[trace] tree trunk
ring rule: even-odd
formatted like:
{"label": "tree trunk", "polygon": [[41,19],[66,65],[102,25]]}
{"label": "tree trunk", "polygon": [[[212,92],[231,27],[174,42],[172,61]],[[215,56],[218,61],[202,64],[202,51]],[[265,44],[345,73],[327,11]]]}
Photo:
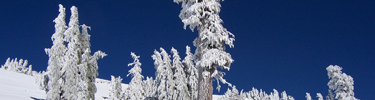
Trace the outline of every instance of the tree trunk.
{"label": "tree trunk", "polygon": [[198,67],[199,68],[198,71],[199,76],[198,83],[198,96],[197,100],[212,100],[213,98],[212,96],[213,92],[212,77],[211,78],[212,71],[211,71],[208,69],[206,69],[207,67],[206,68]]}

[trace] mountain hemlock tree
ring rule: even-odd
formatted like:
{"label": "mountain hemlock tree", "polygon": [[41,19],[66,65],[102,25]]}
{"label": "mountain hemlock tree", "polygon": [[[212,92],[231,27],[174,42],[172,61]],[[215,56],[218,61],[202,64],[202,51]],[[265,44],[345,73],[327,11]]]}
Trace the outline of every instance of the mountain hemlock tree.
{"label": "mountain hemlock tree", "polygon": [[172,47],[171,51],[173,55],[173,65],[172,65],[174,69],[174,74],[175,88],[177,91],[175,93],[176,97],[172,99],[175,100],[191,100],[189,90],[187,86],[188,86],[188,81],[186,76],[187,76],[184,70],[184,66],[181,61],[181,59],[179,55],[177,50],[173,48]]}
{"label": "mountain hemlock tree", "polygon": [[186,72],[188,75],[187,74],[188,82],[188,86],[191,100],[196,100],[198,96],[198,72],[194,65],[193,59],[193,55],[190,51],[190,47],[188,46],[186,46],[186,56],[183,61],[183,62],[185,66]]}
{"label": "mountain hemlock tree", "polygon": [[164,74],[165,72],[166,78],[165,76],[166,81],[165,88],[166,86],[167,98],[168,100],[172,100],[178,95],[174,95],[175,89],[175,82],[173,78],[173,72],[171,62],[170,56],[166,51],[165,49],[161,48],[160,49],[160,53],[163,59],[163,65],[165,69],[166,67]]}
{"label": "mountain hemlock tree", "polygon": [[109,100],[122,100],[123,98],[122,92],[122,88],[121,84],[122,78],[120,76],[117,78],[115,78],[115,77],[111,75],[111,81],[109,91]]}
{"label": "mountain hemlock tree", "polygon": [[125,97],[126,100],[143,100],[145,99],[144,92],[145,94],[144,85],[142,79],[143,79],[143,75],[141,75],[142,70],[141,67],[142,64],[139,61],[140,56],[135,55],[132,51],[131,54],[131,55],[134,60],[133,62],[128,64],[128,66],[135,66],[129,70],[129,74],[127,76],[131,75],[132,78],[126,91],[128,91]]}
{"label": "mountain hemlock tree", "polygon": [[166,86],[167,80],[166,78],[167,76],[165,72],[167,71],[165,71],[166,69],[164,65],[163,64],[162,56],[161,55],[159,51],[155,50],[154,49],[154,54],[152,55],[152,59],[153,58],[156,71],[155,74],[155,85],[157,89],[156,91],[157,97],[160,100],[168,99],[167,98]]}
{"label": "mountain hemlock tree", "polygon": [[[223,68],[229,70],[230,65],[233,61],[230,54],[225,52],[225,44],[231,48],[235,46],[233,45],[234,39],[234,35],[228,31],[221,25],[222,21],[219,15],[221,5],[220,4],[220,0],[173,0],[177,3],[182,3],[182,9],[179,16],[184,24],[184,28],[189,25],[192,32],[197,27],[198,32],[199,36],[194,40],[194,44],[197,48],[195,52],[195,60],[199,75],[198,82],[199,89],[198,90],[199,98],[203,100],[212,100],[212,77],[216,78],[218,83],[221,82],[230,86],[232,85],[226,81],[223,77],[224,73],[216,69],[219,68]],[[221,89],[219,84],[218,84],[217,90]]]}
{"label": "mountain hemlock tree", "polygon": [[65,21],[65,9],[60,3],[59,8],[59,15],[52,21],[55,22],[55,32],[52,36],[51,39],[53,42],[53,44],[51,48],[46,48],[45,51],[47,55],[48,53],[49,58],[48,62],[47,73],[46,73],[49,79],[48,82],[46,92],[47,92],[46,99],[49,100],[57,100],[61,99],[61,93],[62,95],[61,86],[62,85],[61,70],[60,70],[64,65],[64,59],[65,53],[67,50],[66,46],[66,42],[64,40],[64,33],[67,27]]}
{"label": "mountain hemlock tree", "polygon": [[335,97],[333,98],[340,100],[356,100],[358,99],[354,97],[354,82],[353,78],[345,73],[342,73],[342,68],[336,65],[331,65],[326,68],[326,69],[328,73],[328,76],[330,80],[327,85],[328,85],[330,90],[334,91],[335,95]]}
{"label": "mountain hemlock tree", "polygon": [[97,69],[98,69],[97,60],[107,55],[103,52],[99,51],[95,52],[93,56],[89,55],[91,53],[89,40],[90,36],[87,31],[88,26],[82,24],[82,35],[80,32],[80,26],[78,20],[78,10],[75,6],[71,7],[71,15],[68,28],[65,24],[65,9],[60,3],[59,8],[59,13],[58,17],[54,20],[55,24],[55,32],[51,38],[53,42],[53,46],[50,48],[45,49],[45,50],[49,57],[48,65],[46,74],[47,76],[44,81],[48,81],[46,90],[47,94],[46,100],[71,99],[80,99],[85,100],[94,99],[94,95],[96,92],[95,80],[98,74]]}

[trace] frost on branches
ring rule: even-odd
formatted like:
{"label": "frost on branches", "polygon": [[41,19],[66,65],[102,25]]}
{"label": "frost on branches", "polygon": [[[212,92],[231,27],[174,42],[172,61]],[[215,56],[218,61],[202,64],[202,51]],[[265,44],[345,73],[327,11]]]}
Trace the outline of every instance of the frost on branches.
{"label": "frost on branches", "polygon": [[[195,57],[196,65],[198,69],[199,79],[198,83],[199,89],[199,98],[203,100],[207,100],[212,99],[212,76],[219,82],[219,81],[230,86],[230,84],[223,79],[223,73],[216,68],[223,68],[229,70],[230,65],[233,61],[229,53],[225,53],[225,44],[232,48],[233,47],[234,35],[228,31],[221,25],[222,21],[219,15],[221,6],[220,3],[221,0],[173,0],[177,3],[182,3],[182,9],[179,16],[184,24],[184,28],[189,25],[191,30],[194,31],[195,28],[197,28],[199,36],[194,40],[194,44],[197,48],[195,52]],[[219,83],[217,89],[221,89]]]}
{"label": "frost on branches", "polygon": [[358,99],[354,97],[354,81],[352,77],[344,73],[341,72],[342,68],[336,65],[331,65],[326,68],[326,69],[328,73],[328,76],[330,80],[327,84],[330,90],[334,91],[335,95],[335,99],[342,100],[356,100]]}
{"label": "frost on branches", "polygon": [[20,59],[18,62],[17,58],[13,59],[8,58],[4,64],[5,65],[1,65],[1,68],[7,70],[15,72],[22,73],[28,75],[33,75],[32,66],[33,65],[28,65],[28,61],[26,60]]}
{"label": "frost on branches", "polygon": [[175,98],[172,99],[176,100],[190,100],[190,96],[188,88],[188,81],[186,77],[186,73],[185,73],[183,64],[182,64],[180,56],[178,55],[178,51],[176,49],[172,48],[171,52],[173,53],[173,63],[172,67],[174,70],[174,78],[173,78],[175,81],[175,93],[174,91]]}
{"label": "frost on branches", "polygon": [[115,78],[115,77],[111,75],[111,79],[109,91],[109,100],[122,100],[123,96],[122,92],[122,88],[121,83],[122,79],[121,77]]}
{"label": "frost on branches", "polygon": [[[342,68],[340,66],[336,65],[331,65],[326,68],[327,72],[327,74],[330,80],[327,85],[328,85],[329,88],[328,93],[329,93],[327,97],[326,95],[326,100],[360,100],[354,97],[354,81],[352,77],[346,74],[341,72]],[[324,100],[322,94],[318,93],[317,92],[317,96],[318,100]],[[310,95],[308,94],[310,93],[306,93],[306,96],[307,100],[312,100]],[[334,93],[332,92],[333,90],[334,92]]]}
{"label": "frost on branches", "polygon": [[[96,92],[95,80],[98,74],[97,70],[98,70],[97,60],[107,55],[104,52],[98,51],[91,55],[90,44],[90,36],[87,30],[89,27],[85,25],[79,25],[78,18],[78,10],[74,5],[71,9],[71,15],[69,23],[69,26],[66,26],[65,19],[65,9],[60,3],[59,8],[59,16],[52,22],[55,22],[55,32],[51,38],[53,44],[51,48],[46,48],[45,50],[49,57],[48,65],[47,69],[46,76],[43,76],[46,82],[46,86],[45,90],[47,93],[46,99],[50,100],[61,99],[94,99],[94,95]],[[79,29],[82,28],[82,31]]]}
{"label": "frost on branches", "polygon": [[284,90],[281,94],[281,98],[279,95],[279,92],[275,89],[272,90],[274,91],[269,94],[267,94],[264,90],[263,92],[261,88],[259,92],[259,90],[255,88],[252,88],[252,90],[248,92],[242,92],[244,91],[239,92],[234,85],[233,87],[232,85],[232,90],[228,88],[227,92],[218,100],[293,100],[295,99],[291,96],[288,96]]}
{"label": "frost on branches", "polygon": [[198,72],[194,64],[193,59],[193,55],[190,50],[190,47],[188,46],[186,46],[186,56],[182,62],[183,62],[185,67],[188,81],[188,87],[190,92],[189,96],[190,95],[191,100],[196,100],[198,96]]}
{"label": "frost on branches", "polygon": [[145,99],[144,92],[145,94],[144,85],[142,79],[143,79],[143,75],[141,75],[142,70],[141,67],[142,64],[139,61],[140,56],[135,55],[132,51],[131,55],[134,60],[133,63],[129,63],[128,66],[135,66],[129,70],[129,74],[127,76],[131,75],[132,78],[127,89],[125,91],[125,99],[128,100],[141,100]]}

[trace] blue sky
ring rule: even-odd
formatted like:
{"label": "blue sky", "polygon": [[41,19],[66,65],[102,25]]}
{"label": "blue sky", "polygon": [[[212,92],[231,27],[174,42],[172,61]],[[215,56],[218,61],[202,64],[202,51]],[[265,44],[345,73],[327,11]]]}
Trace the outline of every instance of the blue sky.
{"label": "blue sky", "polygon": [[[310,92],[314,98],[317,92],[327,95],[328,86],[326,85],[329,80],[325,68],[331,64],[343,67],[343,71],[354,78],[355,96],[363,100],[371,100],[375,89],[372,85],[375,81],[374,77],[375,65],[375,12],[374,1],[333,0],[329,1],[321,0],[278,1],[268,0],[226,0],[222,3],[222,9],[220,15],[224,22],[223,26],[235,35],[234,48],[229,48],[225,51],[231,54],[234,61],[230,70],[226,72],[225,78],[239,89],[249,90],[253,87],[264,90],[268,93],[277,88],[278,92],[285,91],[298,100],[304,99],[305,93]],[[127,83],[131,80],[127,76],[129,68],[127,64],[133,62],[129,52],[134,52],[140,56],[144,76],[154,76],[155,70],[151,56],[154,50],[159,50],[160,46],[169,51],[174,46],[180,53],[181,57],[185,56],[185,45],[193,47],[192,42],[198,33],[183,29],[183,24],[178,17],[181,6],[170,0],[147,0],[105,1],[101,0],[85,1],[66,0],[52,1],[10,0],[6,1],[2,0],[0,4],[0,42],[2,46],[0,50],[0,60],[5,62],[8,57],[27,59],[36,71],[46,70],[48,58],[43,48],[50,48],[52,44],[51,37],[54,32],[54,24],[52,20],[58,16],[58,4],[63,4],[67,9],[67,21],[70,15],[69,8],[73,5],[78,6],[80,24],[91,26],[91,51],[102,50],[109,55],[103,59],[99,60],[99,78],[110,79],[110,75],[123,77],[123,82]],[[228,87],[223,86],[220,91],[215,94],[223,94]]]}

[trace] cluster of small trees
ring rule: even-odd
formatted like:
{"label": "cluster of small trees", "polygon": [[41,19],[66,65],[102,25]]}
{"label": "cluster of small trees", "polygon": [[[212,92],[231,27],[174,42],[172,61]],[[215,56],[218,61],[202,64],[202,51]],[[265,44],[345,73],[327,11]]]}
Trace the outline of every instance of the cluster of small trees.
{"label": "cluster of small trees", "polygon": [[94,99],[94,95],[96,92],[95,80],[98,74],[98,68],[97,61],[99,58],[103,58],[106,54],[100,51],[95,52],[94,55],[91,55],[90,44],[90,36],[87,29],[90,28],[84,24],[79,26],[78,15],[78,10],[75,6],[71,7],[71,15],[70,20],[68,26],[66,26],[65,19],[65,8],[61,5],[59,5],[59,13],[58,17],[54,20],[55,24],[55,32],[50,39],[54,42],[53,43],[52,47],[45,50],[49,57],[47,71],[44,73],[42,75],[40,84],[42,89],[46,91],[47,95],[46,100],[59,100],[63,99],[72,100],[87,100]]}
{"label": "cluster of small trees", "polygon": [[131,54],[135,62],[129,64],[129,66],[134,66],[129,71],[128,77],[130,74],[132,78],[129,84],[128,88],[125,89],[123,93],[122,92],[120,83],[122,78],[115,78],[112,76],[110,91],[110,100],[118,100],[122,99],[129,100],[141,100],[145,99],[156,100],[193,100],[197,99],[198,95],[198,84],[198,74],[193,62],[192,55],[190,51],[190,47],[186,46],[186,57],[182,61],[176,49],[171,48],[172,56],[167,53],[162,47],[159,52],[155,50],[152,56],[154,60],[155,69],[157,70],[155,73],[155,80],[151,77],[147,77],[147,79],[143,81],[143,75],[141,75],[142,70],[141,68],[141,64],[139,61],[139,57],[132,53]]}
{"label": "cluster of small trees", "polygon": [[32,65],[28,65],[28,61],[26,60],[20,59],[18,62],[17,58],[13,59],[8,58],[3,66],[2,64],[1,67],[1,68],[7,70],[11,71],[25,74],[29,75],[33,75]]}
{"label": "cluster of small trees", "polygon": [[[328,78],[331,80],[327,84],[329,88],[329,93],[326,97],[326,100],[358,100],[358,99],[354,97],[354,82],[352,77],[344,73],[341,72],[342,68],[336,65],[331,65],[326,68],[328,74]],[[233,85],[232,90],[228,88],[227,92],[219,99],[226,100],[294,100],[294,98],[290,96],[287,95],[285,91],[281,93],[281,97],[279,97],[279,93],[275,88],[273,93],[268,94],[261,90],[259,91],[256,89],[254,87],[251,91],[247,92],[239,92]],[[321,93],[316,93],[318,100],[324,100],[324,99]],[[307,100],[313,100],[310,94],[311,93],[306,93],[306,96],[305,96]],[[334,91],[334,93],[331,92]]]}

